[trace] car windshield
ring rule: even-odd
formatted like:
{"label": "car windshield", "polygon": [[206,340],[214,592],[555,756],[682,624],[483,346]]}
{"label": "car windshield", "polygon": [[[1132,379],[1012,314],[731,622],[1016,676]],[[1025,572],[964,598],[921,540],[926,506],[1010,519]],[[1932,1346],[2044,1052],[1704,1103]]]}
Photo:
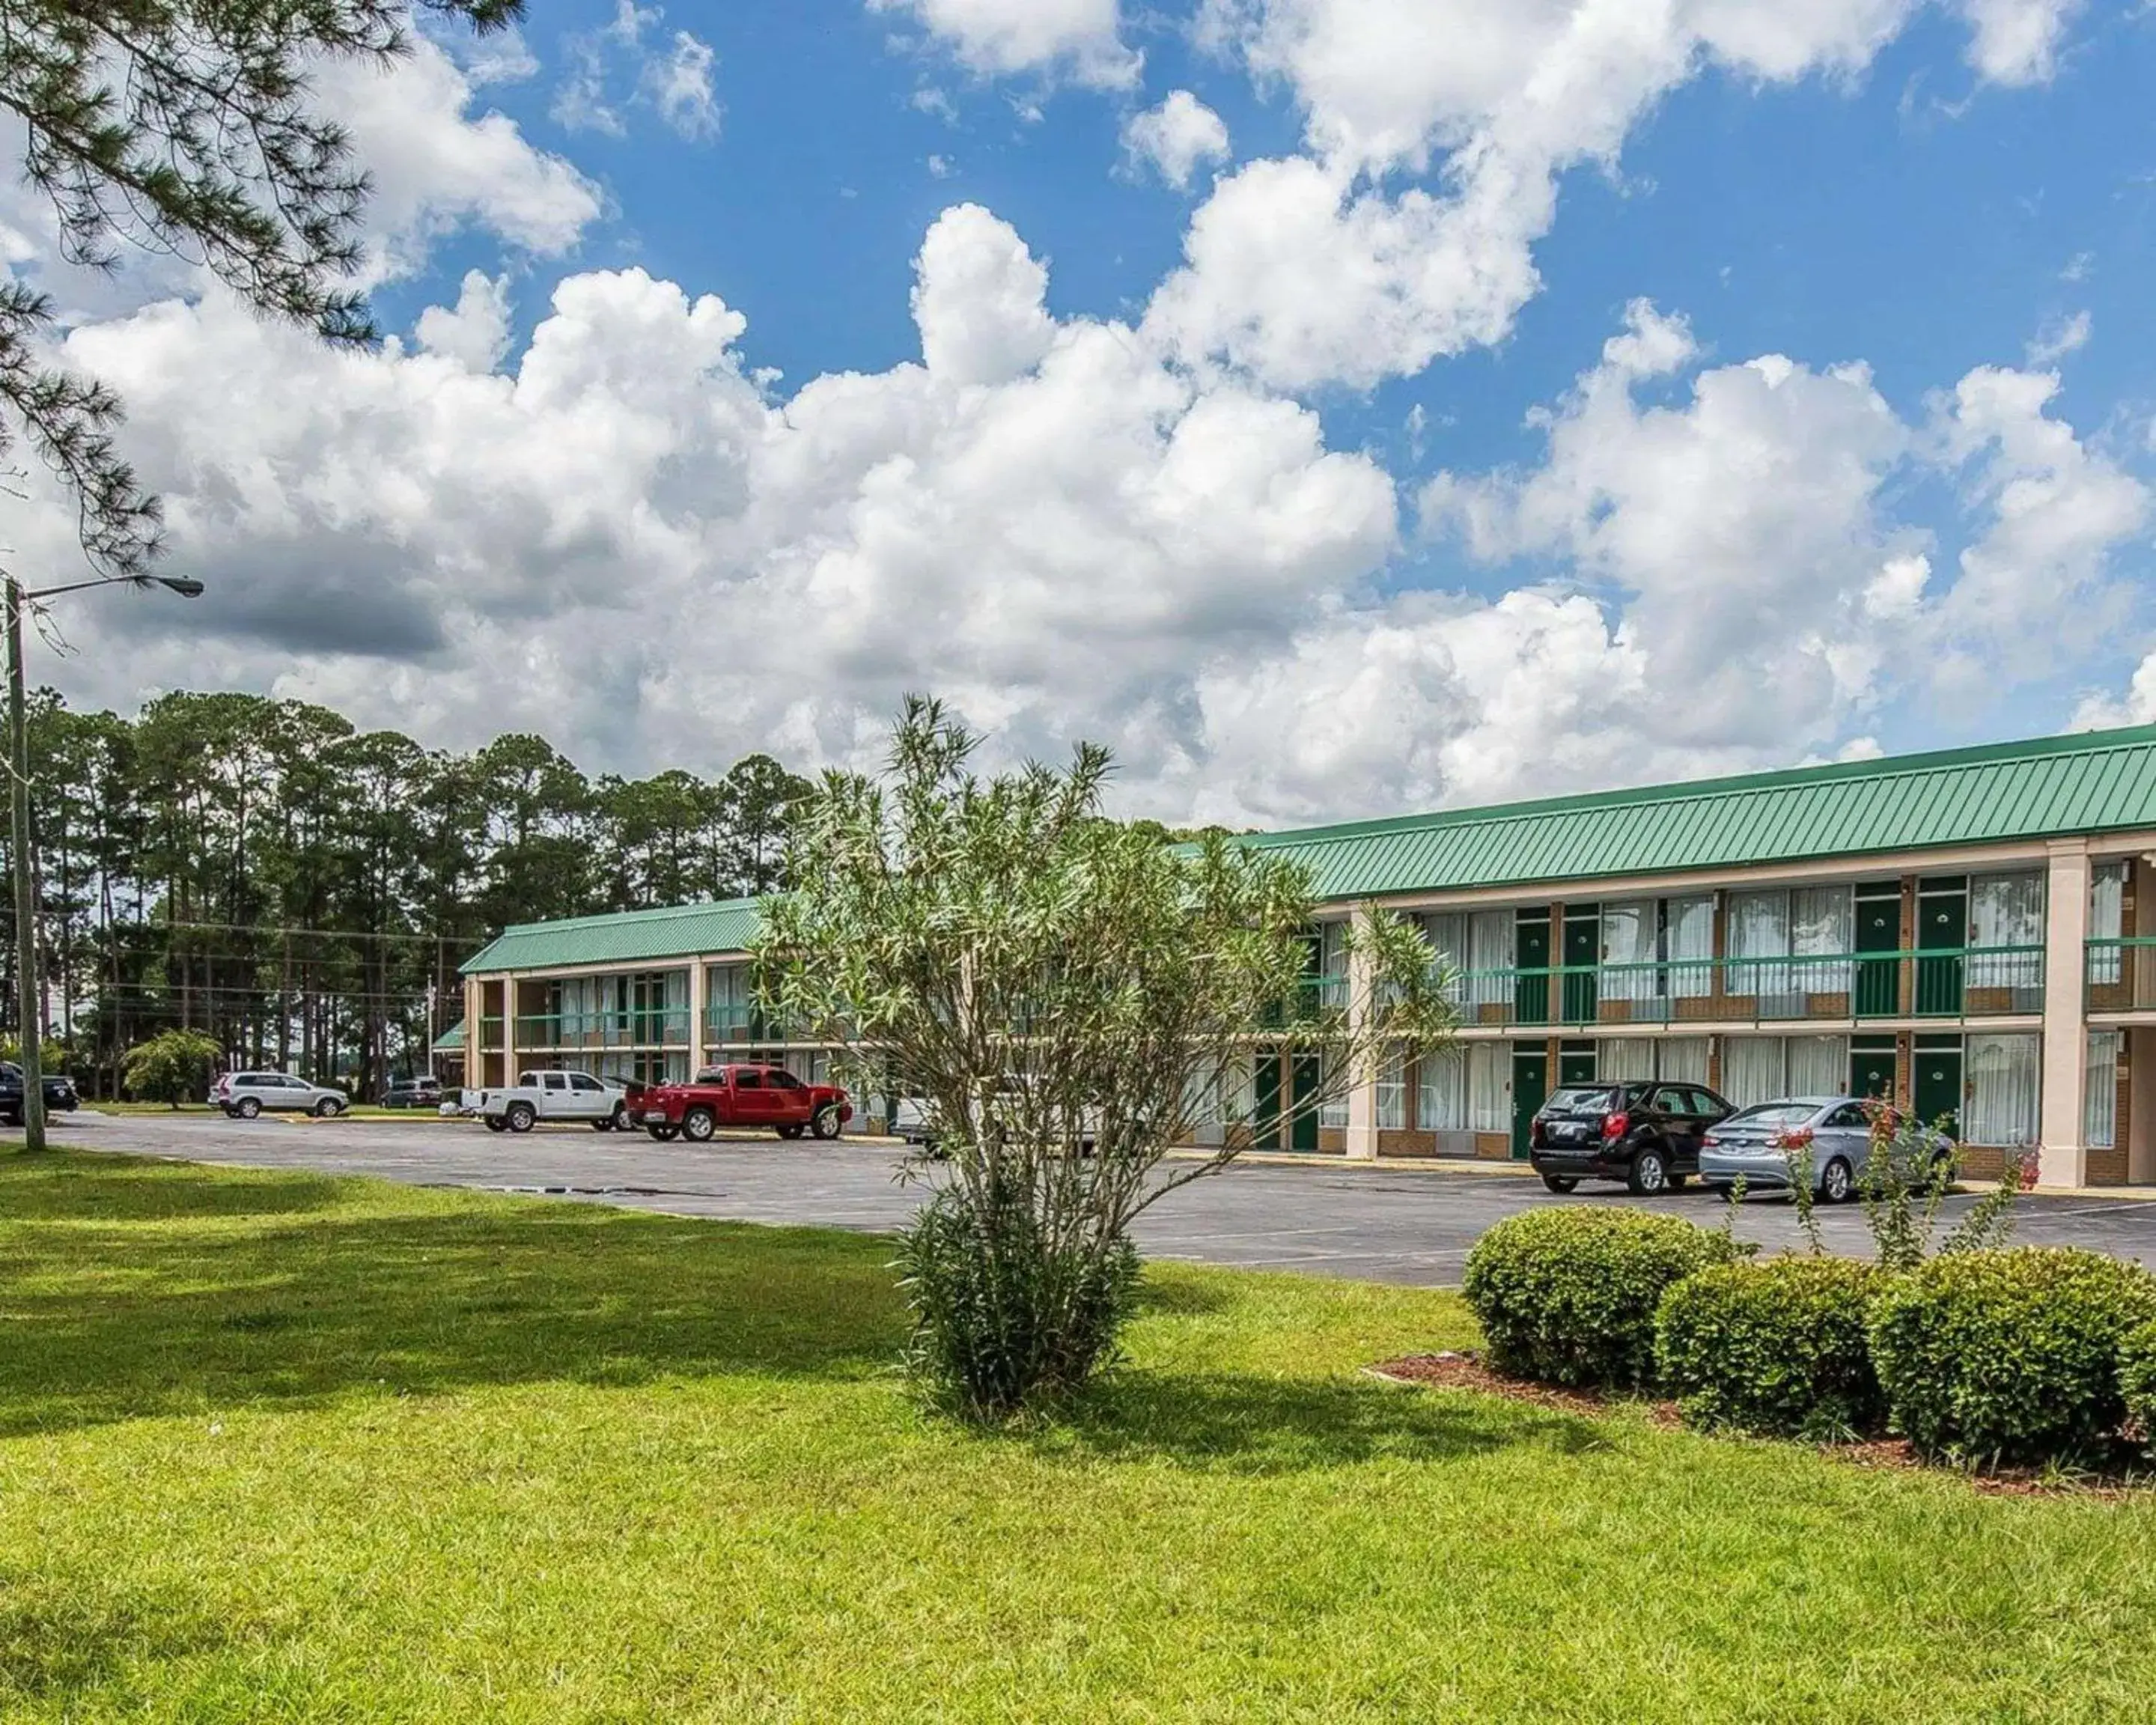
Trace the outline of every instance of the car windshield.
{"label": "car windshield", "polygon": [[1739,1111],[1725,1122],[1725,1125],[1757,1125],[1763,1127],[1789,1127],[1800,1125],[1810,1120],[1817,1110],[1810,1104],[1769,1103],[1753,1106]]}
{"label": "car windshield", "polygon": [[1553,1095],[1547,1106],[1553,1111],[1581,1112],[1607,1111],[1614,1105],[1617,1091],[1612,1085],[1561,1089]]}

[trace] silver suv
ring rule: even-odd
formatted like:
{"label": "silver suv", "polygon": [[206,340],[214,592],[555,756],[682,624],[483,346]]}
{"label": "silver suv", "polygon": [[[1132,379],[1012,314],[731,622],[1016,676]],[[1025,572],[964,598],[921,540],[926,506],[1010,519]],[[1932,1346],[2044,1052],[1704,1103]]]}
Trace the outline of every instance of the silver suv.
{"label": "silver suv", "polygon": [[299,1111],[325,1118],[342,1113],[349,1106],[349,1097],[341,1090],[311,1084],[287,1074],[271,1071],[243,1071],[219,1076],[209,1092],[208,1101],[234,1118],[252,1119],[266,1111]]}

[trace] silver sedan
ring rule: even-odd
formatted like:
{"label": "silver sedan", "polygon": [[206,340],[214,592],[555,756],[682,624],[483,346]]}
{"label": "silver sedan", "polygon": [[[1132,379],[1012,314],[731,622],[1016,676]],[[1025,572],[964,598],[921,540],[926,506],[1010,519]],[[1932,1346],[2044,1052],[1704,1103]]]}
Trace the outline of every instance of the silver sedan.
{"label": "silver sedan", "polygon": [[1786,1189],[1790,1184],[1791,1163],[1809,1148],[1812,1189],[1823,1202],[1842,1203],[1852,1196],[1869,1157],[1872,1125],[1866,1103],[1846,1097],[1807,1096],[1780,1099],[1746,1107],[1713,1127],[1702,1140],[1699,1173],[1704,1184],[1727,1192],[1740,1178],[1748,1189]]}

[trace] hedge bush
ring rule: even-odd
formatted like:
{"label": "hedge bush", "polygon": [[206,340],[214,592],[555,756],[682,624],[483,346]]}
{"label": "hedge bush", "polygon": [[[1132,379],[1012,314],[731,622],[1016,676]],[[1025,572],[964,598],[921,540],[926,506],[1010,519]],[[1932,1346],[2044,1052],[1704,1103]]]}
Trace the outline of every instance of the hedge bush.
{"label": "hedge bush", "polygon": [[2138,1427],[2140,1438],[2151,1454],[2156,1454],[2156,1320],[2135,1327],[2121,1341],[2118,1359],[2119,1385],[2128,1418]]}
{"label": "hedge bush", "polygon": [[2156,1317],[2156,1277],[2099,1253],[2070,1248],[2022,1248],[2009,1251],[1954,1254],[1933,1259],[1884,1289],[1874,1303],[1869,1329],[1871,1353],[1893,1425],[1925,1455],[1980,1463],[2034,1464],[2087,1455],[2115,1435],[2127,1412],[2120,1383],[2120,1345],[2129,1332]]}
{"label": "hedge bush", "polygon": [[1738,1260],[1707,1268],[1672,1286],[1662,1298],[1656,1322],[1656,1353],[1661,1384],[1676,1399],[1686,1420],[1703,1427],[1822,1440],[1871,1434],[1884,1425],[1885,1404],[1870,1357],[1866,1327],[1871,1305],[1886,1278],[1875,1266],[1836,1258],[1785,1256],[1759,1262]]}
{"label": "hedge bush", "polygon": [[1655,1314],[1666,1291],[1688,1275],[1736,1257],[1739,1250],[1727,1236],[1674,1217],[1629,1209],[1591,1205],[1548,1208],[1522,1213],[1497,1224],[1479,1239],[1467,1257],[1463,1290],[1481,1326],[1490,1362],[1502,1370],[1558,1384],[1637,1388],[1655,1379]]}

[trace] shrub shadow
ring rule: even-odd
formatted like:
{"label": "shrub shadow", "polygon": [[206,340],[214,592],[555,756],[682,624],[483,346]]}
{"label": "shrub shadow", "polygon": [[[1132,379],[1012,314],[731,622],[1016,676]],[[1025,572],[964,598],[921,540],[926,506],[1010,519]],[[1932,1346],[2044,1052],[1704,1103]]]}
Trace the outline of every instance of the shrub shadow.
{"label": "shrub shadow", "polygon": [[[888,1368],[904,1328],[884,1240],[538,1202],[382,1214],[327,1213],[282,1221],[274,1181],[235,1181],[231,1199],[180,1213],[141,1196],[141,1175],[125,1170],[50,1181],[39,1219],[64,1226],[13,1228],[0,1264],[0,1436],[218,1407],[316,1403],[357,1388],[413,1394],[550,1380],[613,1384],[742,1370],[789,1377],[865,1374]],[[338,1184],[300,1178],[290,1209],[327,1203]],[[249,1214],[269,1220],[252,1229],[185,1220]],[[179,1226],[114,1225],[131,1208]],[[25,1207],[7,1204],[0,1220],[25,1221]]]}
{"label": "shrub shadow", "polygon": [[0,1716],[10,1716],[9,1698],[36,1702],[56,1697],[74,1703],[133,1664],[177,1661],[228,1647],[242,1637],[239,1627],[208,1613],[198,1600],[166,1591],[90,1604],[78,1587],[61,1590],[33,1575],[12,1574],[0,1568]]}
{"label": "shrub shadow", "polygon": [[1158,1460],[1200,1471],[1270,1476],[1392,1458],[1426,1462],[1463,1458],[1525,1444],[1568,1455],[1608,1447],[1608,1440],[1591,1420],[1556,1412],[1522,1409],[1477,1398],[1434,1397],[1358,1379],[1288,1378],[1124,1368],[1070,1406],[1059,1426],[1033,1439],[1047,1451],[1075,1450],[1103,1461]]}

